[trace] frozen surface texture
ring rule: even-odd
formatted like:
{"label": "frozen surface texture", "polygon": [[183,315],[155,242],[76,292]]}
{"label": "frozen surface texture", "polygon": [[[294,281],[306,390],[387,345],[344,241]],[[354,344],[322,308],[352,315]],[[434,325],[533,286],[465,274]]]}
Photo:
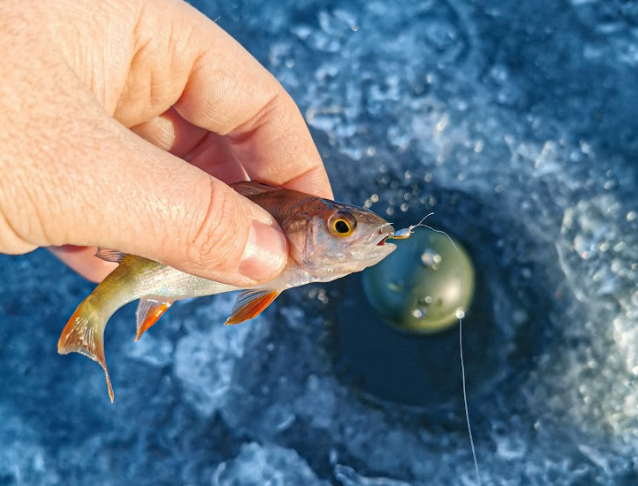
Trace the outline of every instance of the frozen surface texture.
{"label": "frozen surface texture", "polygon": [[[375,0],[192,2],[245,45],[288,89],[304,114],[323,155],[339,199],[368,206],[391,219],[435,211],[430,224],[447,229],[467,245],[488,290],[493,332],[479,359],[468,361],[469,372],[489,363],[472,376],[470,406],[483,484],[636,485],[638,481],[638,216],[636,161],[638,157],[638,3],[618,0],[540,0],[516,2],[497,0],[427,0],[395,4]],[[460,393],[443,407],[410,408],[373,399],[341,375],[334,349],[334,321],[341,302],[364,302],[353,281],[289,292],[255,322],[233,327],[222,326],[233,299],[223,296],[179,303],[135,345],[133,308],[119,312],[106,330],[106,350],[116,394],[115,405],[109,404],[100,368],[82,356],[57,356],[55,345],[67,317],[92,288],[44,252],[21,257],[0,257],[0,377],[0,485],[301,485],[382,486],[475,484]],[[456,352],[449,352],[450,367],[458,366]]]}

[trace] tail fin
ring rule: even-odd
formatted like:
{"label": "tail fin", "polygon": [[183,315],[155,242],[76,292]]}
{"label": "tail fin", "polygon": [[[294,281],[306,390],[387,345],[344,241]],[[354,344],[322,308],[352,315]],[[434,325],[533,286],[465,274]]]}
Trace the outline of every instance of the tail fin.
{"label": "tail fin", "polygon": [[64,329],[60,337],[58,344],[58,352],[61,354],[67,354],[73,352],[78,352],[98,362],[102,367],[104,371],[109,394],[111,400],[113,403],[114,396],[106,364],[104,351],[103,338],[106,320],[101,319],[98,313],[92,311],[85,300],[80,305],[70,319]]}

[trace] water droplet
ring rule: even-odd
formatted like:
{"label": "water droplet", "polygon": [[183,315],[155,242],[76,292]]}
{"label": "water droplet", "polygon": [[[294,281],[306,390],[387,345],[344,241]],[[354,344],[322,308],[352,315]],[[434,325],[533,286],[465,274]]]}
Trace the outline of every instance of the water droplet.
{"label": "water droplet", "polygon": [[371,195],[370,199],[372,203],[377,203],[379,200],[379,196],[376,194],[372,194],[374,195]]}
{"label": "water droplet", "polygon": [[495,192],[499,194],[503,192],[504,188],[503,185],[499,184],[494,189]]}
{"label": "water droplet", "polygon": [[629,222],[631,222],[635,220],[637,216],[637,212],[635,211],[630,211],[626,216],[626,220]]}
{"label": "water droplet", "polygon": [[418,301],[419,304],[423,306],[427,306],[431,304],[433,300],[432,296],[423,296],[425,297],[421,297]]}
{"label": "water droplet", "polygon": [[463,310],[462,309],[458,309],[455,314],[458,320],[459,319],[463,319],[465,316],[465,314]]}
{"label": "water droplet", "polygon": [[438,265],[441,261],[441,256],[434,252],[433,250],[427,249],[422,253],[421,258],[421,262],[426,266],[431,268],[436,271]]}

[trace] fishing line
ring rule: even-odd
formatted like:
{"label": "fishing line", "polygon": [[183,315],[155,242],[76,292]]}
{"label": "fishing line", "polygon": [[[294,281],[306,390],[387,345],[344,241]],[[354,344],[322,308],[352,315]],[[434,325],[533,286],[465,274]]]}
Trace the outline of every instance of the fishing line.
{"label": "fishing line", "polygon": [[462,306],[463,286],[464,276],[462,260],[460,252],[450,236],[444,231],[435,229],[428,225],[424,224],[424,220],[435,213],[431,212],[424,217],[418,224],[409,226],[407,229],[400,230],[394,234],[400,239],[407,239],[414,231],[418,227],[423,227],[440,234],[444,235],[452,245],[457,255],[459,261],[460,275],[461,278],[459,296],[459,308],[457,315],[459,322],[459,340],[460,358],[462,377],[462,385],[465,415],[471,449],[474,465],[477,485],[482,486],[471,426],[468,403],[465,370],[463,347],[463,322],[464,312]]}
{"label": "fishing line", "polygon": [[442,234],[449,240],[458,256],[461,277],[459,297],[459,310],[457,316],[459,320],[459,336],[460,358],[462,377],[462,384],[464,404],[466,420],[468,432],[474,464],[476,477],[478,485],[481,486],[481,481],[476,453],[472,432],[469,411],[467,395],[463,349],[463,322],[464,312],[462,308],[462,302],[464,275],[461,254],[453,241],[447,233],[441,230],[435,229],[427,225],[423,224],[424,219],[416,226],[421,226],[429,229],[437,233]]}

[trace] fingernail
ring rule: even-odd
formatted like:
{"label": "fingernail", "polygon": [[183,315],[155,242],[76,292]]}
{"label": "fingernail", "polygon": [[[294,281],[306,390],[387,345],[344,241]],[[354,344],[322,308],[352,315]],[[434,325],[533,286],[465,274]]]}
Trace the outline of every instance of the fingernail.
{"label": "fingernail", "polygon": [[287,242],[285,236],[281,231],[259,221],[253,220],[246,247],[242,256],[239,267],[239,272],[244,276],[256,281],[262,281],[274,277],[281,268],[287,258]]}

